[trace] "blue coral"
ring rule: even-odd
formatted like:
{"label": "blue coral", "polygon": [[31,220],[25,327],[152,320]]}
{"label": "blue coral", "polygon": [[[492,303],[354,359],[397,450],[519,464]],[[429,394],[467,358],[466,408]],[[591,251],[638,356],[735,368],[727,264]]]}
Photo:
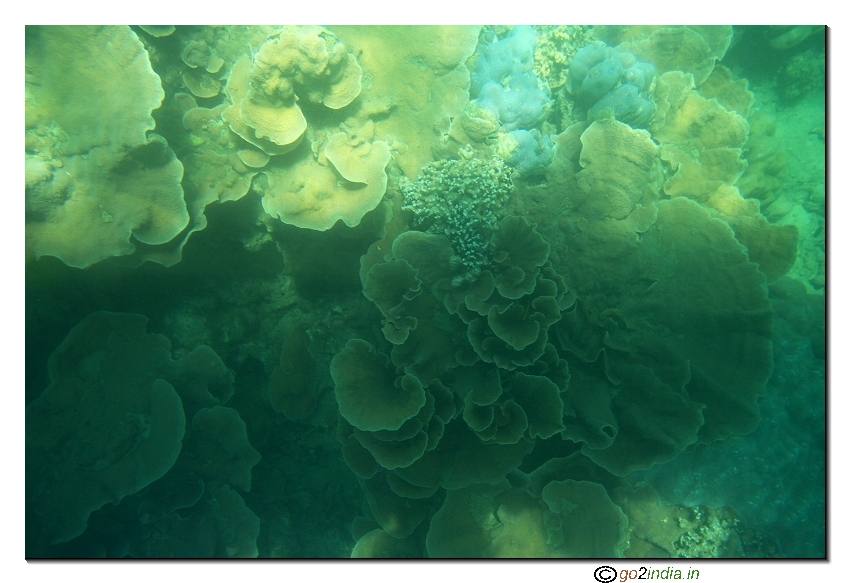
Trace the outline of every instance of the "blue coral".
{"label": "blue coral", "polygon": [[638,87],[629,83],[624,83],[600,99],[588,112],[588,120],[597,120],[612,117],[633,127],[646,127],[654,112],[654,106],[649,100],[641,96]]}
{"label": "blue coral", "polygon": [[531,26],[515,26],[505,38],[492,42],[481,47],[473,67],[471,77],[470,94],[477,106],[490,112],[500,120],[503,131],[508,132],[520,129],[530,129],[538,125],[547,117],[551,107],[551,101],[548,87],[533,74],[534,54],[537,42],[537,34]]}
{"label": "blue coral", "polygon": [[489,44],[482,49],[473,67],[471,78],[470,95],[476,98],[487,83],[500,83],[516,74],[529,72],[533,69],[534,59],[534,52],[537,41],[537,35],[531,26],[515,26],[505,38]]}
{"label": "blue coral", "polygon": [[519,144],[507,161],[509,165],[515,168],[524,176],[529,176],[538,174],[548,166],[553,156],[553,145],[551,140],[548,136],[544,136],[536,129],[529,130],[516,130],[509,133]]}
{"label": "blue coral", "polygon": [[531,72],[512,75],[507,88],[496,82],[488,82],[483,88],[477,101],[478,106],[493,113],[500,121],[504,131],[508,132],[518,129],[528,129],[537,125],[545,119],[548,114],[551,103],[548,92],[539,88],[537,79]]}
{"label": "blue coral", "polygon": [[587,110],[589,121],[611,117],[635,127],[647,127],[654,113],[654,106],[647,96],[657,72],[653,64],[639,61],[635,55],[631,53],[596,44],[584,47],[577,52],[569,68],[572,92],[579,106]]}
{"label": "blue coral", "polygon": [[577,94],[582,84],[592,68],[606,59],[612,56],[613,49],[599,44],[592,44],[581,48],[576,53],[569,67],[569,76],[572,88],[572,94]]}
{"label": "blue coral", "polygon": [[623,74],[623,66],[619,59],[613,58],[608,58],[593,66],[583,80],[579,89],[577,97],[581,104],[593,104],[612,91],[617,87]]}

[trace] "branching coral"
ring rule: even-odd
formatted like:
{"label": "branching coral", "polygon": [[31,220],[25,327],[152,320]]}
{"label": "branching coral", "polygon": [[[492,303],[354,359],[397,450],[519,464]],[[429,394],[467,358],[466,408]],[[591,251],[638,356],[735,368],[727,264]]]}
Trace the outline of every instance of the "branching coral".
{"label": "branching coral", "polygon": [[497,157],[486,160],[464,157],[456,160],[443,160],[427,164],[415,182],[406,181],[401,185],[405,202],[402,208],[413,212],[415,225],[424,228],[430,233],[446,234],[457,253],[459,260],[473,277],[492,262],[487,245],[512,191],[510,175],[503,161]]}
{"label": "branching coral", "polygon": [[[140,32],[153,60],[128,28],[30,29],[27,38],[27,251],[81,266],[133,250],[134,239],[156,245],[159,262],[175,263],[190,235],[206,225],[205,209],[214,202],[243,201],[210,211],[211,228],[197,243],[219,243],[218,232],[238,241],[277,241],[256,252],[259,283],[239,279],[223,298],[240,306],[236,317],[192,296],[191,323],[154,312],[155,324],[181,333],[176,361],[164,336],[146,333],[141,315],[95,313],[75,328],[50,359],[50,385],[27,408],[27,552],[55,556],[100,544],[108,556],[189,557],[287,555],[299,512],[315,520],[307,492],[340,524],[362,509],[351,527],[355,557],[508,557],[739,556],[745,545],[734,514],[666,506],[633,483],[647,470],[754,429],[772,365],[773,310],[766,288],[793,265],[797,229],[768,225],[760,212],[777,198],[783,159],[745,81],[716,63],[729,46],[730,27],[625,27],[478,27],[182,27],[160,40]],[[79,104],[84,93],[70,71],[98,87],[92,103],[122,123],[105,123]],[[231,262],[201,263],[193,249],[184,268],[242,278]],[[298,455],[318,464],[337,462],[341,483],[323,465],[314,472],[296,465]],[[112,83],[96,77],[111,59],[121,62]],[[187,337],[209,339],[237,369]],[[300,281],[305,270],[323,279],[321,293]],[[156,119],[163,138],[149,134],[163,91],[169,97]],[[555,135],[552,124],[569,124],[574,111],[586,119]],[[564,106],[552,115],[546,82]],[[217,262],[223,245],[202,245]],[[327,554],[351,550],[348,539]],[[63,269],[53,261],[32,267]]]}

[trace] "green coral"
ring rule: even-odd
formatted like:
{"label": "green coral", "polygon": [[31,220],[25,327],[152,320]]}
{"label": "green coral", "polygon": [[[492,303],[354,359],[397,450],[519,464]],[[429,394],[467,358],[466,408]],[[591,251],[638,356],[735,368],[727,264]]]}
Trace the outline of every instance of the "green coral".
{"label": "green coral", "polygon": [[592,41],[592,35],[589,26],[573,25],[542,25],[534,27],[538,36],[534,56],[534,74],[538,77],[546,80],[552,90],[558,89],[566,84],[570,63],[578,50]]}
{"label": "green coral", "polygon": [[780,71],[777,77],[777,87],[782,97],[788,100],[796,100],[806,95],[824,91],[825,82],[825,50],[822,46],[815,49],[809,49],[790,58]]}
{"label": "green coral", "polygon": [[[482,270],[492,263],[489,241],[502,214],[503,209],[513,190],[510,173],[503,160],[497,157],[485,160],[465,156],[460,159],[442,160],[426,164],[416,182],[402,180],[402,192],[405,200],[402,209],[414,212],[414,226],[428,232],[447,236],[457,254],[457,261],[467,269],[466,280],[474,280]],[[459,277],[455,283],[459,286],[464,282]]]}

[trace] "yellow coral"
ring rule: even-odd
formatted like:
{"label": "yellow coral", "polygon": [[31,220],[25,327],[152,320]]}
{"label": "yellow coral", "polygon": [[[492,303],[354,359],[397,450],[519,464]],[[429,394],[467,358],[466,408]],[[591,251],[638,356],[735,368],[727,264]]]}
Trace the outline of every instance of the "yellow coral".
{"label": "yellow coral", "polygon": [[307,121],[297,103],[299,97],[322,104],[331,109],[339,109],[351,103],[360,93],[361,69],[356,59],[332,34],[319,27],[284,27],[281,31],[271,36],[259,49],[253,59],[246,54],[232,68],[226,92],[232,104],[222,115],[232,129],[244,139],[271,155],[283,154],[297,146],[307,128]]}
{"label": "yellow coral", "polygon": [[321,157],[305,156],[283,172],[267,171],[270,187],[263,199],[263,206],[267,213],[295,226],[317,230],[328,230],[341,218],[348,226],[357,226],[364,215],[379,204],[387,187],[387,177],[385,168],[390,158],[389,146],[383,141],[368,142],[352,140],[344,133],[337,133],[328,140]]}
{"label": "yellow coral", "polygon": [[111,256],[126,255],[136,250],[130,237],[153,246],[169,242],[183,230],[189,219],[181,185],[183,168],[161,137],[146,135],[155,125],[151,112],[159,106],[164,95],[158,75],[152,70],[146,50],[130,27],[29,27],[27,39],[27,64],[29,71],[27,86],[27,254],[35,258],[50,254],[75,267],[85,267]]}
{"label": "yellow coral", "polygon": [[448,131],[451,120],[462,112],[469,99],[470,74],[465,63],[476,47],[479,27],[468,26],[378,26],[331,27],[335,35],[355,49],[365,73],[362,100],[365,112],[376,115],[375,134],[378,138],[392,144],[396,161],[408,178],[414,178],[425,163],[432,159],[432,151],[443,130]]}

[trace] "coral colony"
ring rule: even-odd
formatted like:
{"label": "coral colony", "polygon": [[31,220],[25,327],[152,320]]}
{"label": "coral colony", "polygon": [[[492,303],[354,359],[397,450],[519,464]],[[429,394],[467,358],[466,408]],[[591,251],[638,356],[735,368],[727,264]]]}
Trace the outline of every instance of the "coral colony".
{"label": "coral colony", "polygon": [[[26,28],[26,552],[28,557],[548,557],[557,558],[824,557],[824,44],[820,27],[644,26],[498,26],[386,27],[376,26],[54,26]],[[656,569],[650,578],[698,578],[698,571]]]}

